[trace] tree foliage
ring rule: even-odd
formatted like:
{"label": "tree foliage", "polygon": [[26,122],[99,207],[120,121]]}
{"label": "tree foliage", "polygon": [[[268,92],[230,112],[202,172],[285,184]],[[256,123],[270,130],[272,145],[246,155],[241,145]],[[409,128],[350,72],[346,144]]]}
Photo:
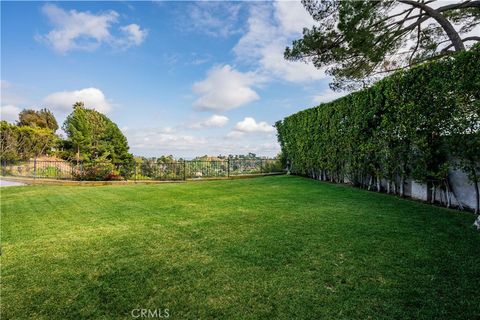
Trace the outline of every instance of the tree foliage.
{"label": "tree foliage", "polygon": [[0,148],[0,156],[3,161],[9,161],[26,160],[50,153],[54,147],[58,144],[59,140],[55,133],[58,128],[57,122],[52,112],[45,108],[37,111],[29,109],[25,109],[19,113],[19,120],[16,126],[5,121],[1,121],[0,130],[1,145]]}
{"label": "tree foliage", "polygon": [[461,167],[469,176],[475,187],[478,199],[478,192],[480,153],[480,72],[480,45],[471,50],[462,52],[457,55],[421,65],[406,71],[400,71],[378,82],[369,88],[290,116],[276,123],[278,138],[284,154],[290,162],[292,172],[316,178],[342,182],[346,179],[357,185],[373,189],[376,181],[379,190],[381,180],[389,180],[388,187],[398,193],[403,193],[404,178],[411,177],[419,181],[428,182],[449,193],[448,168]]}
{"label": "tree foliage", "polygon": [[30,109],[26,109],[22,110],[19,114],[19,120],[17,123],[18,126],[26,126],[42,128],[46,128],[51,130],[54,132],[58,129],[58,125],[56,120],[53,114],[50,110],[44,108],[38,111]]}
{"label": "tree foliage", "polygon": [[58,142],[58,138],[51,129],[27,126],[17,126],[1,120],[0,125],[0,158],[4,161],[26,160],[37,157],[41,155],[48,154]]}
{"label": "tree foliage", "polygon": [[63,125],[63,130],[67,133],[68,141],[72,147],[69,157],[78,160],[85,160],[90,161],[101,158],[114,162],[114,163],[132,161],[133,157],[128,151],[129,149],[127,140],[116,124],[111,121],[108,117],[92,109],[85,108],[83,103],[77,102],[74,106],[73,111],[66,119]]}
{"label": "tree foliage", "polygon": [[480,36],[468,34],[480,23],[480,0],[467,0],[446,4],[431,0],[374,1],[370,0],[347,1],[337,0],[301,0],[306,9],[318,23],[309,29],[304,29],[302,38],[294,41],[291,48],[287,47],[285,51],[285,59],[311,61],[318,68],[325,69],[333,78],[332,89],[351,89],[378,79],[383,74],[464,50],[480,40]]}

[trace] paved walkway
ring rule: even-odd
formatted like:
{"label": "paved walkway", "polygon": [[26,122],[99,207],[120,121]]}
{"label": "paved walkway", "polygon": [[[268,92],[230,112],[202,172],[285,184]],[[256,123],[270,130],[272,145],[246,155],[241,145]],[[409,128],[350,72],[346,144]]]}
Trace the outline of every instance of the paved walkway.
{"label": "paved walkway", "polygon": [[17,186],[23,186],[27,184],[25,184],[20,182],[8,181],[7,181],[0,179],[0,187],[4,187]]}

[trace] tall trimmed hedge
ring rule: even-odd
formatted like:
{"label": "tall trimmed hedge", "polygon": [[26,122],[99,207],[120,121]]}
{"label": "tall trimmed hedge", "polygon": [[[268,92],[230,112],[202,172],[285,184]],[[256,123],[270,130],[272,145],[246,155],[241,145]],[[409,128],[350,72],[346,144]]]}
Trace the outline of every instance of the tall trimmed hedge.
{"label": "tall trimmed hedge", "polygon": [[478,191],[480,148],[480,45],[468,51],[459,53],[455,56],[427,63],[406,71],[398,72],[378,82],[371,87],[319,106],[296,113],[276,123],[279,143],[293,173],[336,182],[349,181],[355,185],[380,190],[380,181],[388,181],[387,191],[402,194],[405,179],[409,177],[422,182],[427,182],[449,195],[451,190],[448,179],[448,169],[454,166],[461,167],[475,184],[478,200]]}

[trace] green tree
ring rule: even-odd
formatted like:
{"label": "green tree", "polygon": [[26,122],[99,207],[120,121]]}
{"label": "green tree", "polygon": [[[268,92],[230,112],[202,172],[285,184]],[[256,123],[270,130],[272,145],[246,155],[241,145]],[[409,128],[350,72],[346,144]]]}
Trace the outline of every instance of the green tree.
{"label": "green tree", "polygon": [[17,160],[19,159],[17,143],[18,134],[15,126],[5,121],[0,121],[0,156],[2,161],[6,161]]}
{"label": "green tree", "polygon": [[58,128],[58,124],[53,114],[50,110],[44,108],[38,111],[30,109],[26,109],[22,110],[19,114],[19,120],[17,123],[18,126],[28,126],[42,128],[46,128],[51,129],[54,133]]}
{"label": "green tree", "polygon": [[303,38],[293,41],[292,47],[287,47],[284,54],[286,59],[310,61],[318,68],[326,69],[327,73],[334,77],[330,85],[332,89],[352,89],[376,80],[384,74],[393,71],[410,67],[416,64],[463,50],[480,40],[480,36],[466,35],[480,23],[480,0],[466,0],[439,6],[434,5],[435,0],[420,0],[377,1],[367,0],[350,1],[332,0],[301,0],[304,6],[318,24],[303,31]]}
{"label": "green tree", "polygon": [[43,155],[48,154],[58,142],[58,137],[50,129],[27,126],[15,126],[5,121],[1,121],[0,126],[0,156],[3,161],[22,160],[26,160]]}
{"label": "green tree", "polygon": [[116,124],[111,121],[108,117],[92,109],[86,109],[81,101],[74,104],[72,113],[68,115],[63,125],[63,130],[67,133],[68,140],[73,148],[70,153],[70,157],[79,160],[83,160],[92,161],[100,158],[104,158],[115,163],[120,162],[129,162],[134,158],[128,151],[129,149],[127,140]]}

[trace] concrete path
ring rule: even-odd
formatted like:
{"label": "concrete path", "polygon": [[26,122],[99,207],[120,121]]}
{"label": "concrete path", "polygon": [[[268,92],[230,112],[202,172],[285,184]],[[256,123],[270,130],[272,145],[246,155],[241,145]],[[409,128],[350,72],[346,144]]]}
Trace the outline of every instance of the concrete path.
{"label": "concrete path", "polygon": [[26,184],[20,182],[8,181],[0,179],[0,187],[4,187],[17,186],[25,186]]}

